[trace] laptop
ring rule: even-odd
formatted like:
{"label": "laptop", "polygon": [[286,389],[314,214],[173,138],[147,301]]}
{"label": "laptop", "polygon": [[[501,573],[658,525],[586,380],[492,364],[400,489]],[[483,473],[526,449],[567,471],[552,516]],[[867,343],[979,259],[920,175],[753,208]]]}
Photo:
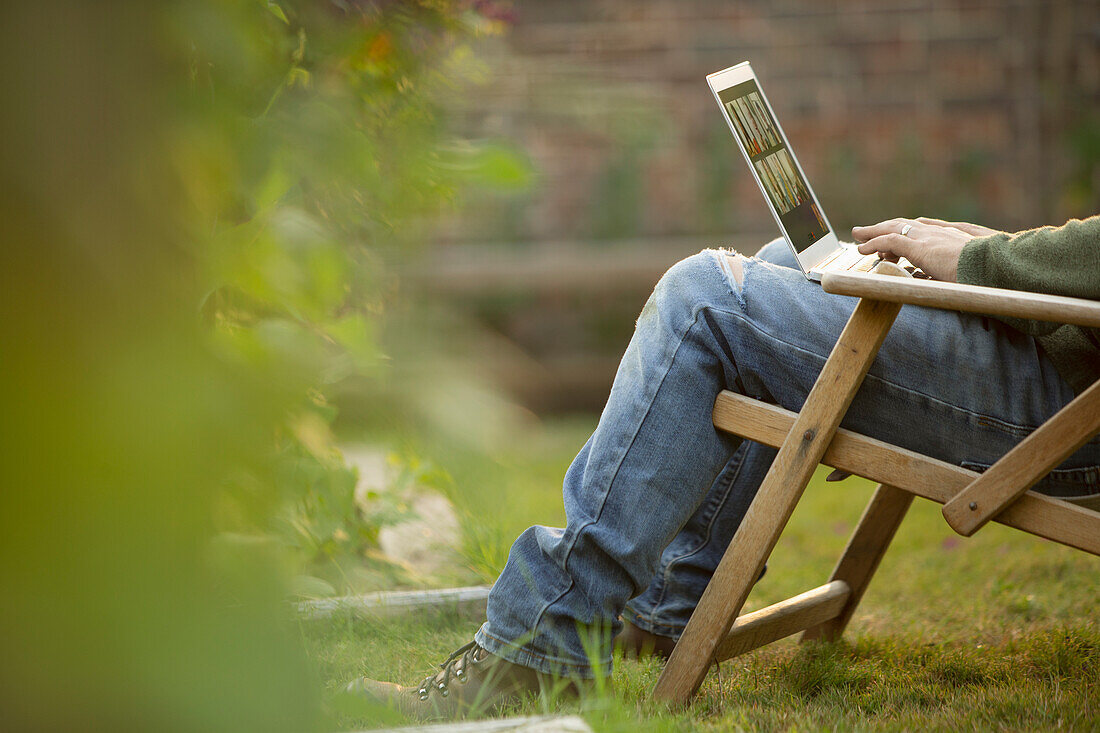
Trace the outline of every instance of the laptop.
{"label": "laptop", "polygon": [[841,243],[830,225],[795,156],[749,63],[742,63],[707,76],[707,81],[788,245],[792,248],[800,267],[807,278],[818,282],[825,271],[856,271],[923,276],[904,260],[897,265],[883,260],[876,254],[861,255],[854,244]]}

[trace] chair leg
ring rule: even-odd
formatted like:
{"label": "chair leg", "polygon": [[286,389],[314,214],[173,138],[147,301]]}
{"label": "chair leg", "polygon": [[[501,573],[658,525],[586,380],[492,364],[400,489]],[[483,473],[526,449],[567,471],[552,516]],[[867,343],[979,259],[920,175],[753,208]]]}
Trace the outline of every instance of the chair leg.
{"label": "chair leg", "polygon": [[654,691],[655,698],[675,704],[686,704],[702,682],[719,644],[727,636],[753,585],[865,375],[900,308],[898,304],[866,300],[860,301],[844,329],[793,426],[701,598],[659,679]]}
{"label": "chair leg", "polygon": [[912,502],[913,494],[890,485],[880,484],[873,495],[831,576],[830,581],[843,580],[850,587],[850,594],[845,605],[835,617],[805,631],[800,641],[819,640],[833,640],[841,636]]}

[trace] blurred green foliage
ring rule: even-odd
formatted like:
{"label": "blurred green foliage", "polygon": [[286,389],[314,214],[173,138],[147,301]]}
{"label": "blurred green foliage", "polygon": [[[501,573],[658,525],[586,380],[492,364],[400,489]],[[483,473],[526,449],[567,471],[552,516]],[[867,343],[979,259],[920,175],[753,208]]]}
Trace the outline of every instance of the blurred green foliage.
{"label": "blurred green foliage", "polygon": [[242,476],[235,486],[247,502],[255,484],[280,486],[281,504],[271,527],[252,527],[238,520],[267,514],[229,510],[227,529],[247,532],[268,529],[293,550],[303,575],[319,574],[326,583],[339,584],[340,566],[377,544],[377,528],[391,513],[362,517],[354,499],[355,478],[335,450],[329,426],[335,414],[325,395],[327,388],[353,376],[370,376],[385,366],[378,342],[379,324],[396,289],[383,264],[397,251],[421,242],[432,215],[463,186],[509,187],[525,183],[527,166],[506,145],[457,141],[447,134],[443,103],[477,72],[466,39],[500,30],[494,21],[452,2],[342,4],[323,1],[281,5],[268,1],[258,13],[255,4],[181,4],[171,19],[181,48],[189,43],[189,112],[178,119],[174,149],[203,238],[204,309],[223,357],[299,396],[275,432],[276,448],[261,477]]}
{"label": "blurred green foliage", "polygon": [[174,2],[3,4],[0,19],[9,39],[0,50],[0,213],[4,222],[6,266],[0,270],[0,390],[5,438],[0,443],[0,703],[8,730],[305,730],[317,725],[317,686],[285,615],[287,557],[300,568],[344,552],[355,557],[375,539],[352,503],[353,476],[332,444],[329,388],[348,376],[378,374],[386,368],[377,335],[396,287],[383,263],[424,237],[431,214],[469,184],[507,187],[523,182],[526,168],[502,145],[450,141],[442,105],[476,70],[469,41],[500,24],[456,0],[412,2],[181,0]]}

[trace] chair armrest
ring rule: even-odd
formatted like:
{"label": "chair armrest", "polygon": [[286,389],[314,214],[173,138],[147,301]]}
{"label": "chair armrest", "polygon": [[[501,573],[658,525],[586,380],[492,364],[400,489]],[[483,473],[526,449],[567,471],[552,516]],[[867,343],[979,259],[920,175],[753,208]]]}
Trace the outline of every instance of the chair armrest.
{"label": "chair armrest", "polygon": [[1006,316],[1084,326],[1100,327],[1100,301],[956,283],[907,278],[866,273],[832,272],[823,274],[822,287],[826,292],[898,303],[918,305],[998,316]]}

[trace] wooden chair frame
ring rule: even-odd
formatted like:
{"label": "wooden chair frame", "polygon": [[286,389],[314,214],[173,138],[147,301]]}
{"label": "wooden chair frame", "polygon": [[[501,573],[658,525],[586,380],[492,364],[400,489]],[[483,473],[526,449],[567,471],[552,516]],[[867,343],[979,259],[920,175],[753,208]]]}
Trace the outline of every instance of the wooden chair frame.
{"label": "wooden chair frame", "polygon": [[[712,662],[724,660],[803,630],[802,640],[835,639],[842,634],[913,499],[917,495],[942,503],[945,519],[959,533],[968,536],[991,520],[1100,556],[1100,513],[1027,490],[1100,431],[1100,380],[1094,384],[981,474],[842,429],[837,428],[903,303],[972,312],[1100,327],[1100,302],[1017,291],[869,274],[833,273],[824,275],[821,286],[828,292],[861,298],[799,414],[727,391],[718,395],[712,417],[718,429],[779,448],[776,458],[657,682],[655,697],[674,704],[686,704],[700,686]],[[826,585],[738,618],[746,599],[819,462],[880,483]]]}

